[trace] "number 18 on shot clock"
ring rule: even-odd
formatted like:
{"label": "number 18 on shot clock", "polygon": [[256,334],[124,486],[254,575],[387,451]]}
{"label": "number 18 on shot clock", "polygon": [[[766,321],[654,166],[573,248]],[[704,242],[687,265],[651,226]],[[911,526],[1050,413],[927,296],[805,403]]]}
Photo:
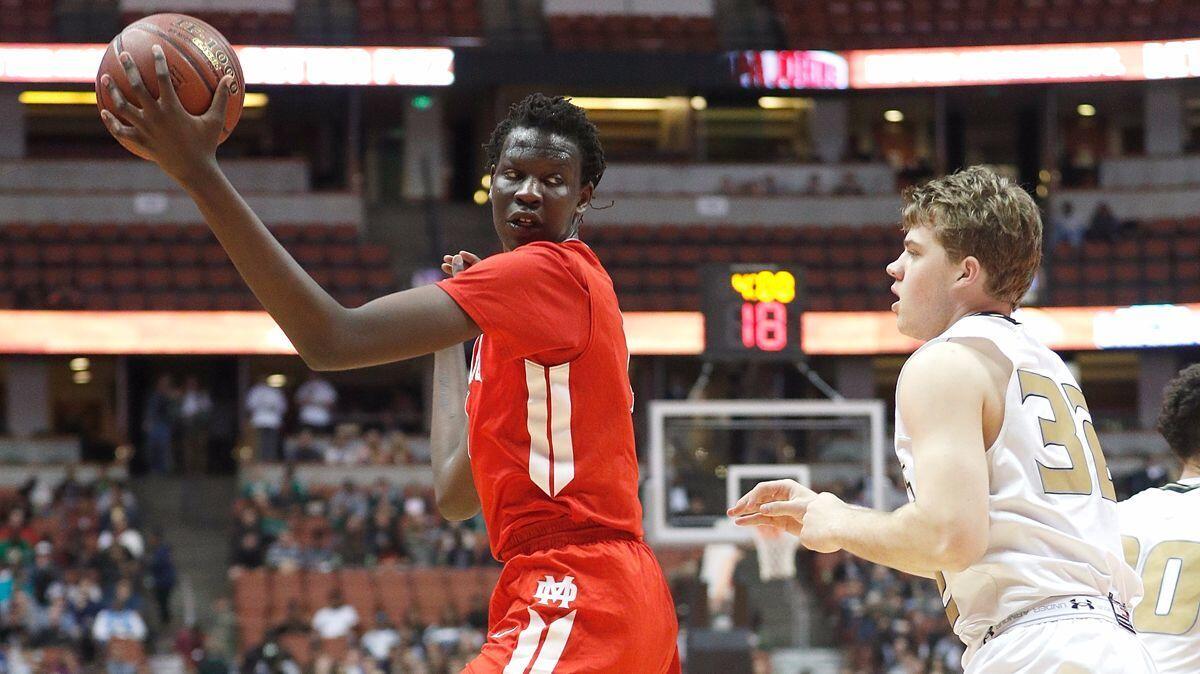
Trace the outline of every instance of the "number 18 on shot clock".
{"label": "number 18 on shot clock", "polygon": [[801,322],[802,280],[798,265],[761,264],[739,264],[705,266],[702,273],[702,299],[705,322],[705,357],[717,359],[798,360],[802,357],[801,340]]}

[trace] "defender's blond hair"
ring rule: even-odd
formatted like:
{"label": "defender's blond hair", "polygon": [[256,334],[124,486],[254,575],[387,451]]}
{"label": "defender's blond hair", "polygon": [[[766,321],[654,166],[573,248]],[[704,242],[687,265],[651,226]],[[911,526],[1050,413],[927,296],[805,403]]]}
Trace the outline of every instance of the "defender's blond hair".
{"label": "defender's blond hair", "polygon": [[1027,192],[1009,180],[982,166],[974,166],[903,191],[902,228],[906,231],[923,226],[930,227],[939,243],[944,247],[951,261],[956,263],[968,256],[976,257],[989,275],[987,293],[1015,307],[1030,287],[1041,262],[1043,227],[1038,207]]}

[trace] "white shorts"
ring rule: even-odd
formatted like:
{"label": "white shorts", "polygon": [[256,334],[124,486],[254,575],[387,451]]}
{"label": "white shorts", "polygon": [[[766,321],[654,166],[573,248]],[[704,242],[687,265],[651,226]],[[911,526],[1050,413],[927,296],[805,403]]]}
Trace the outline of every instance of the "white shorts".
{"label": "white shorts", "polygon": [[963,658],[964,674],[1156,674],[1157,670],[1149,654],[1136,635],[1106,620],[1095,618],[1069,618],[1058,620],[1013,626],[977,649],[968,649]]}

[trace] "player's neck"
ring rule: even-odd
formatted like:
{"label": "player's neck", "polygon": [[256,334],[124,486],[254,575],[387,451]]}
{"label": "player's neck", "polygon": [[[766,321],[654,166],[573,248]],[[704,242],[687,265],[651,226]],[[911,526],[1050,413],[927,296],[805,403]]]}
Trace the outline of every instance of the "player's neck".
{"label": "player's neck", "polygon": [[1195,463],[1185,463],[1179,479],[1182,479],[1200,478],[1200,467]]}
{"label": "player's neck", "polygon": [[1010,316],[1012,312],[1012,307],[1002,302],[981,302],[961,306],[953,315],[952,320],[948,323],[947,328],[953,325],[963,318],[967,316],[978,314],[996,314],[1004,316]]}

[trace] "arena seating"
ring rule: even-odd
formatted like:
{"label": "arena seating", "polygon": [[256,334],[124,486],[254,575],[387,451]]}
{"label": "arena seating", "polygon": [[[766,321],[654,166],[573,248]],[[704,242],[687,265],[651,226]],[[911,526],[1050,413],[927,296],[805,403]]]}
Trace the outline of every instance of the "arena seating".
{"label": "arena seating", "polygon": [[1200,25],[1200,4],[1178,0],[830,0],[822,3],[805,0],[773,0],[779,22],[787,47],[801,49],[850,49],[1114,41],[1194,37]]}
{"label": "arena seating", "polygon": [[1050,259],[1048,284],[1052,303],[1060,306],[1124,305],[1137,303],[1190,302],[1200,301],[1200,220],[1166,220],[1141,223],[1137,235],[1115,241],[1086,241],[1078,249],[1063,242],[1047,253]]}
{"label": "arena seating", "polygon": [[[261,307],[246,287],[225,254],[205,226],[143,225],[8,225],[0,228],[0,308],[123,310],[257,310]],[[386,247],[361,244],[354,226],[290,225],[277,227],[274,232],[318,282],[341,301],[353,307],[397,288]]]}
{"label": "arena seating", "polygon": [[[222,33],[233,44],[281,45],[294,43],[293,13],[244,11],[242,12],[188,12],[208,23]],[[121,25],[127,25],[145,16],[147,12],[126,12],[121,14]]]}
{"label": "arena seating", "polygon": [[298,599],[307,621],[317,609],[327,605],[334,588],[340,589],[346,601],[357,610],[363,630],[374,626],[377,613],[381,611],[395,624],[402,625],[415,618],[426,624],[436,624],[447,604],[459,612],[486,607],[486,600],[499,577],[499,566],[471,568],[407,568],[395,567],[349,568],[327,573],[308,572],[284,573],[260,569],[243,572],[234,581],[234,603],[239,621],[241,643],[248,645],[259,643],[269,627],[283,620],[290,602]]}
{"label": "arena seating", "polygon": [[[898,254],[900,237],[895,226],[838,227],[644,226],[594,227],[583,234],[611,273],[624,310],[695,311],[700,305],[700,266],[709,263],[750,262],[789,262],[803,266],[807,310],[886,310],[894,300],[883,268]],[[1200,220],[1144,222],[1138,235],[1112,242],[1089,241],[1077,249],[1065,243],[1046,253],[1048,279],[1040,301],[1046,305],[1075,306],[1200,301]]]}
{"label": "arena seating", "polygon": [[372,44],[388,44],[402,39],[410,43],[415,39],[425,39],[449,36],[476,37],[482,35],[482,23],[478,0],[356,0],[359,19],[360,42]]}
{"label": "arena seating", "polygon": [[40,42],[53,40],[54,31],[54,9],[52,3],[41,0],[0,0],[0,40],[19,42]]}
{"label": "arena seating", "polygon": [[707,53],[719,51],[715,21],[710,17],[692,17],[665,15],[551,15],[546,18],[550,42],[554,49],[560,51],[610,52],[629,51],[694,53]]}
{"label": "arena seating", "polygon": [[584,236],[610,271],[624,310],[697,310],[700,306],[700,266],[710,263],[750,262],[789,262],[804,267],[807,307],[811,310],[857,310],[886,309],[892,301],[883,268],[898,253],[898,230],[893,226],[832,228],[810,227],[752,227],[723,225],[719,226],[609,227],[586,230]]}

